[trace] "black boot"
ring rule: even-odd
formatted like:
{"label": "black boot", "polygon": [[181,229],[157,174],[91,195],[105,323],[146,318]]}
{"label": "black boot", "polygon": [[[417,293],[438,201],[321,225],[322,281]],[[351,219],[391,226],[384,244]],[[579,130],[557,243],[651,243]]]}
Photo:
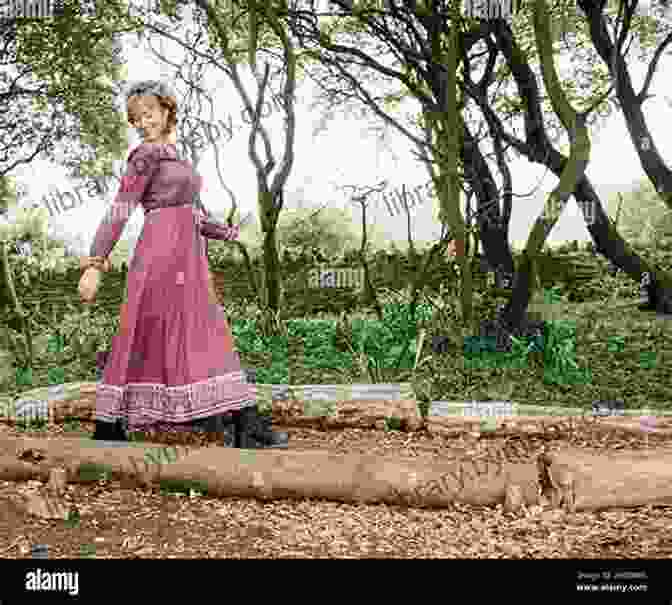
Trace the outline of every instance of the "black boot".
{"label": "black boot", "polygon": [[[270,414],[266,415],[258,415],[258,431],[253,435],[258,435],[258,438],[266,447],[278,449],[284,449],[288,448],[289,437],[288,433],[279,431],[272,431],[272,418]],[[256,407],[254,412],[257,412]]]}
{"label": "black boot", "polygon": [[236,413],[235,420],[235,443],[234,447],[244,449],[252,449],[275,448],[284,449],[288,447],[288,443],[289,437],[287,433],[271,431],[271,416],[259,415],[256,406],[252,406],[242,409]]}
{"label": "black boot", "polygon": [[230,413],[197,420],[190,423],[190,426],[197,431],[202,431],[206,433],[215,434],[219,442],[226,447],[235,447],[235,429],[233,420]]}
{"label": "black boot", "polygon": [[112,441],[129,441],[123,427],[121,420],[118,420],[114,423],[95,420],[95,431],[93,437],[94,440]]}

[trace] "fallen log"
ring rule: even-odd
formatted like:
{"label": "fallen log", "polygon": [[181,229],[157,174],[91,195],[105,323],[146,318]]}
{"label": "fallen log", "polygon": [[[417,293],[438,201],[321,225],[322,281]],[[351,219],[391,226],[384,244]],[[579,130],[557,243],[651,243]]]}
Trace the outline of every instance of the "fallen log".
{"label": "fallen log", "polygon": [[423,428],[424,422],[418,408],[417,401],[413,399],[385,400],[349,400],[322,402],[302,401],[291,399],[284,401],[272,401],[273,421],[286,426],[307,427],[319,427],[331,429],[345,428],[384,429],[392,419],[397,419],[398,425],[392,427],[407,432],[414,432]]}
{"label": "fallen log", "polygon": [[183,490],[193,489],[217,497],[247,497],[267,500],[315,498],[352,503],[381,503],[443,509],[457,503],[492,506],[502,503],[508,512],[536,504],[545,504],[571,512],[651,505],[672,505],[672,450],[591,453],[574,448],[542,453],[534,463],[491,462],[472,460],[418,462],[413,460],[390,457],[333,454],[329,452],[246,450],[211,447],[201,448],[167,447],[154,444],[105,443],[84,439],[0,439],[0,479],[13,481],[48,480],[52,469],[63,468],[68,482],[88,483],[99,480],[101,473],[128,486],[182,486]]}
{"label": "fallen log", "polygon": [[[214,447],[184,449],[177,446],[170,462],[155,462],[157,445],[153,445],[154,464],[149,464],[145,455],[147,448],[123,444],[115,446],[83,439],[27,439],[4,439],[0,441],[0,480],[26,480],[32,468],[35,477],[46,481],[52,468],[64,468],[68,482],[84,483],[97,480],[103,471],[110,480],[119,480],[128,485],[182,485],[216,497],[247,497],[267,500],[312,498],[353,503],[381,503],[419,507],[446,508],[458,503],[492,506],[499,504],[516,507],[539,504],[538,469],[535,463],[515,463],[462,460],[458,461],[418,461],[376,456],[345,455],[319,451],[289,451],[245,450]],[[517,486],[517,497],[511,498],[511,485]]]}
{"label": "fallen log", "polygon": [[555,452],[548,452],[541,455],[538,461],[543,498],[548,499],[553,507],[562,506],[569,510],[596,510],[612,508],[623,508],[647,505],[672,505],[672,451],[625,451],[596,454],[573,448],[568,448]]}
{"label": "fallen log", "polygon": [[468,415],[459,416],[429,415],[424,426],[429,433],[437,436],[452,437],[460,435],[466,431],[481,432],[485,420],[491,424],[486,431],[494,436],[501,436],[517,434],[524,434],[530,437],[544,435],[551,431],[569,431],[582,427],[589,427],[593,430],[607,433],[617,431],[638,436],[650,435],[663,438],[672,437],[672,417],[655,416],[655,425],[651,426],[643,425],[639,417],[627,416],[594,416],[538,415],[494,416],[487,417]]}

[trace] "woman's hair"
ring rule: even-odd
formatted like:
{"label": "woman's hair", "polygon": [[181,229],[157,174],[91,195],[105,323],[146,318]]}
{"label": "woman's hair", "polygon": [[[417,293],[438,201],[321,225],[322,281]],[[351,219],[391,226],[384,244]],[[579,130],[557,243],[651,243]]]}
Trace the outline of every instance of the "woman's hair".
{"label": "woman's hair", "polygon": [[165,83],[154,80],[148,80],[135,83],[131,85],[126,93],[127,113],[127,121],[132,125],[131,97],[138,96],[154,95],[162,109],[168,109],[167,124],[166,126],[167,130],[164,134],[168,134],[176,128],[177,120],[177,103],[175,94],[171,87]]}

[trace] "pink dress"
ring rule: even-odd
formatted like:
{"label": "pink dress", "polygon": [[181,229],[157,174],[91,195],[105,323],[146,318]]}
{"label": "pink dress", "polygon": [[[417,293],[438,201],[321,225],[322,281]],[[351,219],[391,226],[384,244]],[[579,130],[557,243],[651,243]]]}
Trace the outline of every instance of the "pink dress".
{"label": "pink dress", "polygon": [[209,299],[208,279],[209,272],[204,238],[200,231],[201,211],[193,205],[201,187],[201,179],[189,162],[180,160],[173,145],[142,144],[129,155],[127,170],[115,199],[99,227],[90,250],[90,256],[107,257],[119,239],[132,213],[140,203],[146,213],[144,225],[128,270],[126,296],[121,308],[119,332],[113,339],[111,351],[96,393],[96,419],[109,422],[125,418],[131,431],[200,419],[255,405],[255,386],[246,383],[222,307]]}

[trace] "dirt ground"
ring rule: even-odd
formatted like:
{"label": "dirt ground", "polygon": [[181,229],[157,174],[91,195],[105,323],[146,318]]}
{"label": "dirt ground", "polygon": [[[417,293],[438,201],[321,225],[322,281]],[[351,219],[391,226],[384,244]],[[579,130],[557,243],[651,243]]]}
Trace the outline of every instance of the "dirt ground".
{"label": "dirt ground", "polygon": [[[598,512],[567,513],[532,507],[519,513],[505,513],[500,505],[495,508],[460,506],[443,510],[411,509],[402,506],[356,505],[324,501],[264,501],[236,498],[219,499],[192,494],[170,494],[151,489],[123,489],[115,482],[67,486],[64,503],[77,514],[77,522],[39,518],[16,504],[18,495],[40,491],[45,486],[38,481],[24,483],[0,482],[0,558],[30,558],[32,545],[47,545],[50,558],[290,558],[553,558],[606,559],[672,558],[672,507],[646,507]],[[291,450],[329,450],[342,453],[367,452],[421,459],[470,457],[533,461],[543,447],[561,447],[565,444],[591,451],[652,449],[672,451],[672,436],[642,436],[582,423],[575,431],[550,430],[544,435],[475,436],[468,433],[452,437],[433,436],[424,431],[415,433],[351,429],[327,431],[292,427],[274,427],[289,432]],[[56,436],[64,430],[59,426],[39,432],[24,433],[0,424],[0,435]],[[92,432],[93,425],[82,424],[81,433]],[[155,439],[169,444],[174,439],[162,435]]]}

